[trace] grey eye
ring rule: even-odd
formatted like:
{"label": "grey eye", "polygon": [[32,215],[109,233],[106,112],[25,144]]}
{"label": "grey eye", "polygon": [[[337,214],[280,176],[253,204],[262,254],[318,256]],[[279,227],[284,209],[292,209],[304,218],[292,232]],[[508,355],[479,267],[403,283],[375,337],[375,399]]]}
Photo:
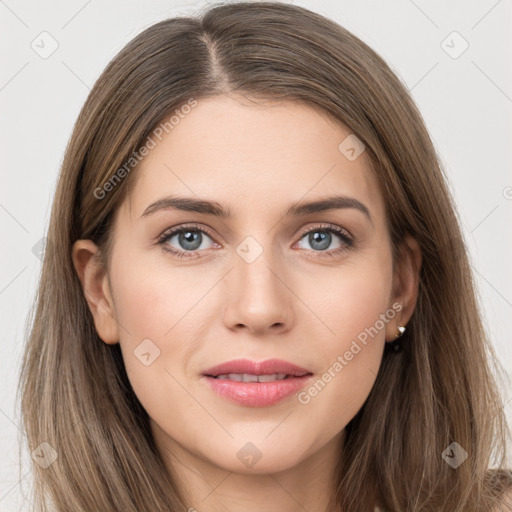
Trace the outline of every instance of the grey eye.
{"label": "grey eye", "polygon": [[[323,251],[328,249],[333,240],[333,235],[330,231],[316,229],[307,234],[303,236],[301,240],[307,239],[307,241],[312,249],[316,251]],[[341,243],[336,247],[331,247],[331,250],[341,246]],[[335,235],[339,238],[341,236]],[[308,249],[307,247],[304,248]]]}
{"label": "grey eye", "polygon": [[[205,241],[205,237],[210,238],[207,234],[199,230],[195,229],[183,229],[179,231],[172,234],[168,237],[166,242],[173,247],[178,250],[189,251],[193,251],[197,250],[201,248],[204,249],[208,247],[201,247]],[[178,246],[171,244],[171,240],[177,237]]]}

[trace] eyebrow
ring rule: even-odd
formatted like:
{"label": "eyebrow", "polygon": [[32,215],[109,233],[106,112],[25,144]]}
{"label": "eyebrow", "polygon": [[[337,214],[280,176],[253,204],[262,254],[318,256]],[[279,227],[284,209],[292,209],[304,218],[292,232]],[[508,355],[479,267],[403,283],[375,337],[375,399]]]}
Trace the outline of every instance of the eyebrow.
{"label": "eyebrow", "polygon": [[[178,196],[167,196],[152,203],[147,207],[141,216],[143,218],[162,210],[173,209],[201,213],[216,216],[222,218],[231,218],[234,214],[229,208],[225,209],[218,202]],[[345,209],[349,208],[358,210],[364,214],[373,225],[373,221],[369,209],[357,199],[347,196],[340,195],[327,197],[319,200],[307,202],[298,201],[291,204],[282,217],[301,216],[305,216],[309,214],[330,210],[339,209]]]}

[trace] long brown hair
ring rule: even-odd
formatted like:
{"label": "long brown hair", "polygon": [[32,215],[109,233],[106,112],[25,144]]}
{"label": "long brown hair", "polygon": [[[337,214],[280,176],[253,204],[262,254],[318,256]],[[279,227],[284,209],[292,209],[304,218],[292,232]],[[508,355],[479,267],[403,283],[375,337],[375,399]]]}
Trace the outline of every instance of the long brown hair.
{"label": "long brown hair", "polygon": [[[384,197],[394,256],[408,233],[418,241],[423,256],[417,305],[403,337],[404,351],[398,354],[385,353],[375,384],[365,404],[347,426],[344,450],[338,466],[332,504],[339,512],[372,511],[375,504],[392,511],[490,511],[512,481],[512,472],[505,467],[508,430],[496,378],[502,371],[484,329],[466,249],[443,171],[421,116],[402,82],[370,47],[338,24],[305,8],[275,2],[245,2],[214,6],[199,16],[168,19],[146,29],[122,49],[97,80],[80,113],[65,154],[54,199],[43,266],[20,377],[22,413],[31,452],[44,442],[54,449],[58,458],[46,468],[34,463],[34,507],[44,511],[49,503],[58,511],[187,511],[174,476],[167,471],[152,437],[147,414],[135,396],[125,372],[119,345],[108,345],[99,339],[72,261],[72,244],[79,239],[92,239],[99,247],[107,270],[112,216],[136,180],[135,157],[159,124],[178,109],[199,99],[232,92],[269,100],[300,101],[330,114],[350,128],[365,145]],[[457,443],[469,456],[454,469],[442,455]]]}

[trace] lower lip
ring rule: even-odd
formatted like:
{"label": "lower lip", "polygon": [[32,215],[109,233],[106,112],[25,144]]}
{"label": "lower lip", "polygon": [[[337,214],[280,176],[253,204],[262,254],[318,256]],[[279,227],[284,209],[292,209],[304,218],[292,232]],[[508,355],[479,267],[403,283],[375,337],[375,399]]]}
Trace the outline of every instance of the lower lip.
{"label": "lower lip", "polygon": [[217,379],[213,377],[207,376],[202,377],[216,393],[225,398],[244,406],[253,407],[261,407],[270,406],[277,403],[290,395],[299,391],[312,376],[312,374],[300,377],[289,377],[283,380],[278,380],[270,382],[240,382],[227,379]]}

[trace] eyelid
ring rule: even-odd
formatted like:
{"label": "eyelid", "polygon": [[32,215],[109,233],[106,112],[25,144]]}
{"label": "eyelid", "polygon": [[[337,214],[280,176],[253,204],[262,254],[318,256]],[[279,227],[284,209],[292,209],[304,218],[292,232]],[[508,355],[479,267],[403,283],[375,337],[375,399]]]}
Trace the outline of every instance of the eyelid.
{"label": "eyelid", "polygon": [[215,238],[211,230],[203,225],[201,225],[194,223],[187,223],[185,224],[181,224],[177,226],[168,228],[160,235],[158,237],[158,242],[163,243],[163,241],[171,236],[176,234],[182,231],[186,231],[187,229],[200,231],[206,233],[209,237],[213,239]]}
{"label": "eyelid", "polygon": [[[198,231],[205,232],[210,238],[215,239],[215,237],[210,229],[206,226],[195,223],[188,223],[168,228],[157,237],[158,241],[164,240],[172,234],[189,229],[197,229]],[[295,236],[302,238],[305,234],[309,234],[313,229],[332,229],[334,232],[339,231],[346,233],[347,237],[353,239],[354,237],[350,231],[343,227],[328,223],[322,222],[318,223],[309,223],[311,224],[300,229]]]}
{"label": "eyelid", "polygon": [[[157,245],[161,245],[165,251],[179,257],[191,258],[198,257],[201,251],[196,250],[192,251],[184,251],[179,249],[164,247],[169,239],[182,232],[187,230],[198,231],[206,234],[218,245],[212,232],[209,227],[195,223],[187,223],[171,227],[165,230],[157,239]],[[327,231],[332,232],[342,239],[345,246],[351,247],[354,243],[354,238],[350,231],[343,227],[333,224],[322,222],[312,223],[304,227],[293,237],[298,237],[297,243],[306,235],[315,231]],[[314,257],[332,257],[347,249],[347,247],[343,248],[332,249],[328,251],[311,251],[319,256]]]}
{"label": "eyelid", "polygon": [[307,226],[301,229],[296,236],[302,237],[307,234],[308,234],[312,231],[317,230],[331,230],[339,234],[340,232],[344,234],[348,238],[352,240],[355,238],[350,231],[343,227],[333,224],[319,222],[321,223],[310,223],[314,225]]}

